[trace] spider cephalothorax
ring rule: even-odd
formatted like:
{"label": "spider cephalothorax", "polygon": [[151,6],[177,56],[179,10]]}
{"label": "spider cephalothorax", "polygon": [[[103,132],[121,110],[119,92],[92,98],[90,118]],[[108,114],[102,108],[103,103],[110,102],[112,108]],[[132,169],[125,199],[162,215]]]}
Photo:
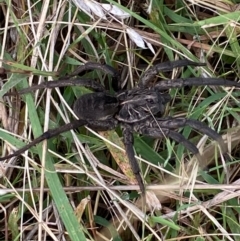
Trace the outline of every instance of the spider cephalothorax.
{"label": "spider cephalothorax", "polygon": [[[161,92],[173,88],[180,88],[184,86],[219,85],[240,87],[240,83],[216,78],[191,78],[159,81],[155,85],[151,85],[150,80],[161,71],[169,71],[176,67],[180,67],[189,65],[196,66],[200,66],[205,65],[187,60],[179,60],[171,62],[165,62],[152,67],[142,75],[138,86],[131,90],[118,90],[120,85],[118,72],[108,65],[103,65],[95,63],[88,63],[80,67],[71,75],[66,78],[55,81],[48,82],[19,91],[20,95],[36,89],[45,88],[52,88],[61,86],[76,85],[84,86],[93,89],[96,93],[87,94],[77,99],[74,105],[73,109],[79,119],[58,128],[47,131],[24,147],[7,156],[0,158],[0,161],[14,157],[22,153],[31,147],[46,139],[56,136],[63,132],[77,128],[83,125],[87,125],[95,130],[102,131],[113,129],[118,125],[122,127],[123,140],[131,166],[143,194],[145,191],[144,184],[140,173],[140,169],[135,157],[133,145],[133,131],[155,138],[169,137],[176,141],[181,143],[200,159],[200,155],[196,146],[174,130],[188,125],[207,135],[219,143],[223,151],[225,151],[222,137],[216,132],[199,121],[185,118],[162,117],[166,105],[170,100],[170,95]],[[113,86],[116,93],[112,95],[100,84],[90,79],[80,78],[70,78],[85,70],[93,70],[95,69],[101,70],[113,76]]]}
{"label": "spider cephalothorax", "polygon": [[135,123],[143,120],[151,116],[158,114],[162,115],[164,113],[166,104],[170,101],[170,95],[166,94],[162,94],[159,92],[151,89],[145,88],[137,88],[132,90],[131,90],[117,96],[120,104],[120,108],[118,113],[115,117],[120,121],[126,123]]}

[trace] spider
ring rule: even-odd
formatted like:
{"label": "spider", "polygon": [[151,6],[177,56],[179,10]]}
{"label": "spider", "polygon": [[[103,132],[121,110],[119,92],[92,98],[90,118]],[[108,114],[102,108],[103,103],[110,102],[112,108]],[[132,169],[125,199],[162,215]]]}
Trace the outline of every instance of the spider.
{"label": "spider", "polygon": [[[142,194],[145,194],[145,187],[137,160],[135,160],[133,132],[148,136],[155,138],[169,137],[175,141],[181,143],[200,160],[201,159],[198,148],[181,134],[174,130],[186,126],[196,129],[218,142],[223,152],[226,152],[222,137],[218,133],[199,121],[191,119],[168,117],[163,117],[166,105],[171,99],[169,94],[160,92],[172,88],[180,88],[186,86],[192,86],[215,85],[240,87],[240,83],[223,79],[213,78],[192,78],[168,80],[163,80],[158,82],[152,86],[150,81],[160,72],[170,71],[177,67],[192,66],[203,66],[203,63],[197,63],[184,59],[171,62],[165,62],[153,66],[141,76],[138,86],[130,90],[119,90],[119,75],[117,71],[110,66],[90,62],[80,67],[71,75],[57,81],[52,81],[33,86],[19,91],[18,94],[24,94],[34,90],[45,88],[53,88],[62,86],[79,85],[90,88],[96,92],[83,95],[74,102],[73,109],[74,113],[77,115],[78,119],[57,128],[49,130],[22,148],[9,155],[0,158],[1,161],[17,156],[44,140],[49,139],[67,131],[86,125],[97,131],[104,131],[114,129],[119,125],[122,127],[123,140],[128,158],[133,172],[139,185]],[[72,78],[85,70],[93,70],[95,69],[101,70],[108,74],[112,74],[113,88],[117,93],[112,94],[104,88],[104,86],[94,80],[82,78]]]}

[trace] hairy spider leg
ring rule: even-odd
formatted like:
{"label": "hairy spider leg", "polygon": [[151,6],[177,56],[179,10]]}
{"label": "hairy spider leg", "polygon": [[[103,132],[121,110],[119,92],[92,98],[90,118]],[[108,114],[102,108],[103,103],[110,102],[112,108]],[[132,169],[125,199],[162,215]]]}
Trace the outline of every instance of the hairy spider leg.
{"label": "hairy spider leg", "polygon": [[222,136],[215,131],[211,129],[211,128],[204,124],[199,121],[193,119],[179,118],[169,117],[165,117],[167,118],[157,118],[155,124],[153,123],[154,127],[156,125],[158,125],[164,128],[173,129],[181,128],[187,126],[189,126],[198,131],[208,136],[217,142],[221,148],[221,150],[223,153],[227,153],[226,145],[224,143],[224,139],[223,141]]}
{"label": "hairy spider leg", "polygon": [[108,74],[112,74],[112,82],[113,88],[116,92],[117,91],[120,84],[120,77],[118,72],[112,67],[108,65],[104,65],[97,63],[88,62],[88,63],[77,68],[71,75],[59,78],[58,80],[44,82],[38,85],[34,85],[30,87],[21,90],[17,93],[13,93],[15,92],[4,94],[7,96],[19,94],[20,95],[36,90],[41,89],[47,88],[50,89],[58,87],[75,86],[83,86],[91,89],[97,92],[105,92],[105,87],[101,84],[91,79],[83,78],[71,78],[84,71],[89,70],[93,70],[98,69],[103,71]]}
{"label": "hairy spider leg", "polygon": [[44,82],[38,85],[34,85],[30,87],[22,89],[16,93],[10,93],[4,94],[7,96],[12,95],[16,95],[16,94],[20,95],[25,94],[32,91],[45,88],[52,89],[57,87],[76,86],[83,86],[91,89],[97,92],[101,92],[105,91],[105,88],[99,83],[90,79],[62,79],[60,80]]}
{"label": "hairy spider leg", "polygon": [[240,87],[240,83],[223,79],[219,78],[202,78],[197,77],[193,78],[188,78],[184,79],[182,78],[171,80],[167,80],[159,81],[154,87],[155,89],[160,90],[167,90],[171,88],[179,88],[187,86],[202,86],[206,85],[211,86],[219,86],[236,87]]}
{"label": "hairy spider leg", "polygon": [[45,132],[40,136],[35,139],[31,142],[25,146],[11,154],[7,156],[3,157],[0,158],[0,161],[3,161],[10,158],[17,156],[21,154],[25,151],[39,143],[46,139],[49,139],[54,137],[64,132],[66,132],[73,129],[78,128],[88,123],[84,120],[73,120],[73,121],[69,123],[57,128],[49,130]]}
{"label": "hairy spider leg", "polygon": [[[103,64],[92,62],[87,62],[87,63],[78,67],[72,74],[67,76],[67,78],[70,78],[76,76],[82,72],[84,71],[91,70],[100,70],[108,74],[112,75],[112,89],[113,87],[114,91],[117,91],[121,89],[120,76],[119,72],[111,66],[107,65],[108,64]],[[66,78],[65,76],[64,78]]]}
{"label": "hairy spider leg", "polygon": [[68,77],[72,77],[76,76],[82,72],[84,71],[91,70],[100,70],[104,72],[113,76],[114,77],[119,77],[119,75],[118,71],[111,66],[107,65],[108,64],[103,64],[92,62],[88,62],[83,65],[79,66],[72,74],[67,76]]}
{"label": "hairy spider leg", "polygon": [[123,137],[123,142],[125,146],[126,153],[128,157],[130,165],[140,188],[140,190],[144,196],[145,192],[145,188],[142,177],[140,173],[141,173],[139,165],[135,157],[135,153],[133,147],[133,141],[134,143],[132,129],[129,125],[122,125]]}
{"label": "hairy spider leg", "polygon": [[182,144],[187,149],[195,155],[200,163],[202,160],[202,159],[198,149],[195,145],[188,140],[181,134],[177,132],[171,130],[167,128],[162,128],[161,126],[155,127],[143,126],[139,128],[139,127],[137,124],[134,126],[134,130],[139,133],[143,135],[151,137],[156,139],[160,139],[165,137],[169,137],[170,138],[178,143]]}
{"label": "hairy spider leg", "polygon": [[49,139],[64,132],[80,127],[80,126],[88,124],[88,126],[94,129],[103,131],[113,129],[118,125],[118,121],[112,117],[118,109],[118,102],[116,98],[101,92],[99,93],[91,93],[84,95],[76,100],[73,107],[74,113],[78,116],[79,120],[75,120],[70,123],[48,131],[44,133],[40,136],[24,147],[12,154],[6,157],[0,158],[0,161],[16,156],[20,154],[28,149],[33,146],[37,144],[45,139]]}
{"label": "hairy spider leg", "polygon": [[185,59],[182,60],[170,61],[157,64],[149,68],[141,77],[139,82],[139,86],[147,86],[151,80],[153,78],[160,72],[165,72],[173,70],[174,68],[188,66],[204,66],[207,64],[203,63],[199,63],[195,62]]}
{"label": "hairy spider leg", "polygon": [[118,124],[118,121],[117,120],[112,118],[113,119],[109,119],[105,121],[88,121],[88,122],[87,126],[94,130],[95,131],[106,131],[111,130],[116,128]]}

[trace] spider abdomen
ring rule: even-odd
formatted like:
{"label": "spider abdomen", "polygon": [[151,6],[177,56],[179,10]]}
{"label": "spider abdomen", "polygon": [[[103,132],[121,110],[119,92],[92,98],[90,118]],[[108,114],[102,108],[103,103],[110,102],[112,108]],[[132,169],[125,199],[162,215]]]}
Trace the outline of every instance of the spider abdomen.
{"label": "spider abdomen", "polygon": [[74,104],[73,109],[79,119],[90,120],[90,121],[101,120],[105,120],[112,117],[118,110],[119,104],[117,98],[114,97],[102,92],[98,92],[100,93],[92,93],[84,95],[78,99],[76,101]]}

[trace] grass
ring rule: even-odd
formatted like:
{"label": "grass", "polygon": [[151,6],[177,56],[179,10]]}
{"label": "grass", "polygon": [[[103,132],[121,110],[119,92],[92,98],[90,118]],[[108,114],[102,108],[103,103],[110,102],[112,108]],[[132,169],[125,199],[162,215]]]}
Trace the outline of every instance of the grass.
{"label": "grass", "polygon": [[[147,205],[143,205],[143,199],[134,191],[138,188],[124,151],[121,129],[105,132],[95,132],[86,127],[62,134],[56,138],[43,142],[22,155],[2,164],[1,193],[0,197],[1,203],[0,240],[111,240],[193,240],[240,240],[239,211],[239,137],[240,133],[239,100],[240,91],[234,88],[208,87],[204,86],[169,90],[172,100],[166,107],[165,115],[192,118],[203,122],[223,135],[226,146],[231,154],[231,160],[227,160],[221,155],[215,142],[188,127],[180,131],[183,135],[197,145],[203,157],[200,163],[182,145],[167,139],[155,140],[135,134],[134,145],[144,178],[148,184]],[[155,61],[160,62],[182,58],[207,62],[206,67],[197,69],[187,68],[176,70],[166,74],[160,73],[161,79],[204,75],[221,77],[234,81],[239,81],[239,20],[238,1],[217,1],[213,4],[207,1],[167,1],[153,0],[149,15],[145,10],[149,5],[128,1],[117,2],[109,0],[104,1],[118,7],[130,15],[129,19],[123,21],[109,15],[107,21],[98,17],[92,18],[76,8],[74,3],[53,0],[32,3],[1,1],[1,11],[2,15],[0,37],[2,79],[0,93],[0,117],[2,124],[0,131],[2,156],[19,148],[48,129],[55,128],[69,122],[75,116],[71,109],[75,99],[90,90],[79,87],[69,87],[62,89],[37,91],[23,96],[3,97],[6,93],[48,80],[53,80],[71,73],[79,65],[89,61],[106,63],[118,69],[127,88],[135,86],[141,74],[141,65],[149,66]],[[137,46],[125,32],[129,26],[154,47],[155,53]],[[97,78],[103,83],[111,82],[111,78],[98,71],[85,74],[91,78]]]}

